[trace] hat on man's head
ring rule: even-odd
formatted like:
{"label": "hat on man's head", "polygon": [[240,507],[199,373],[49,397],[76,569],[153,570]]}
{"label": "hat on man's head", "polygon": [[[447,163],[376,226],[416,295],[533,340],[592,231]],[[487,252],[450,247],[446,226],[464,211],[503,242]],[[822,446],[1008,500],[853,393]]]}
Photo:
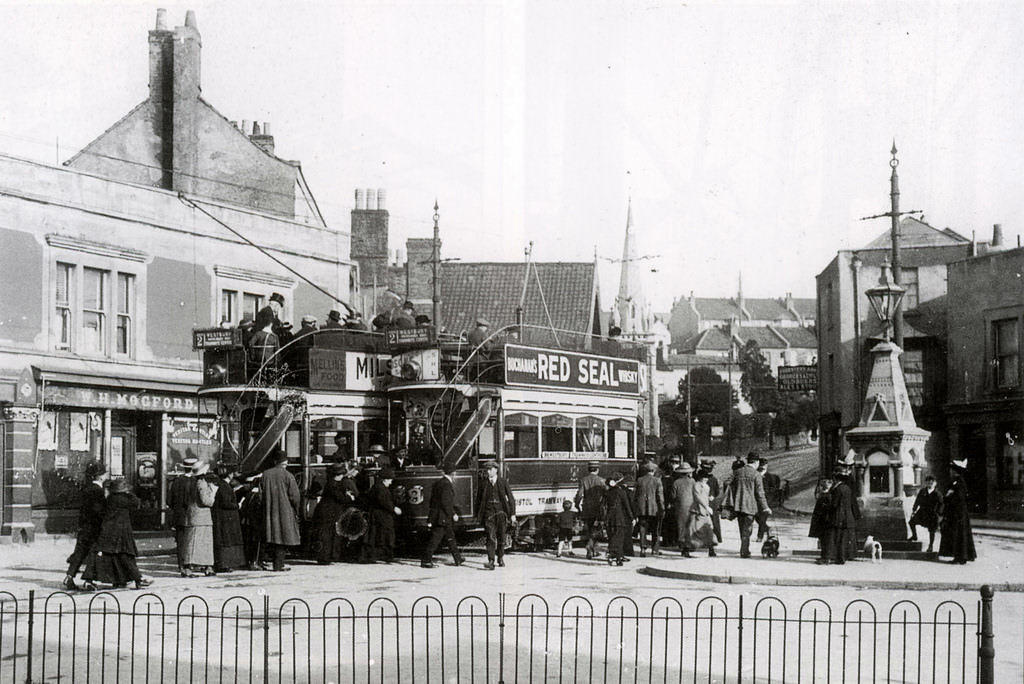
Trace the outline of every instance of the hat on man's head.
{"label": "hat on man's head", "polygon": [[734,461],[731,466],[732,470],[736,470],[746,467],[746,462],[741,458]]}
{"label": "hat on man's head", "polygon": [[716,462],[712,459],[700,459],[700,466],[706,468],[711,469],[716,466]]}
{"label": "hat on man's head", "polygon": [[389,468],[384,468],[378,473],[378,477],[382,480],[393,480],[395,476],[394,470],[388,467]]}
{"label": "hat on man's head", "polygon": [[386,451],[383,445],[379,444],[374,444],[369,447],[368,452],[371,453],[385,453]]}
{"label": "hat on man's head", "polygon": [[483,327],[489,327],[490,325],[486,318],[481,316],[477,318],[475,322],[476,326]]}
{"label": "hat on man's head", "polygon": [[755,451],[750,451],[746,457],[746,462],[752,464],[758,462],[760,458],[760,454]]}
{"label": "hat on man's head", "polygon": [[416,325],[428,324],[432,321],[429,315],[423,314],[419,314],[415,316],[415,321]]}
{"label": "hat on man's head", "polygon": [[238,327],[245,328],[254,326],[255,323],[252,312],[248,312],[243,315]]}
{"label": "hat on man's head", "polygon": [[856,456],[854,451],[851,449],[847,451],[847,452],[843,459],[837,460],[837,465],[848,467],[851,467],[855,465],[855,458]]}
{"label": "hat on man's head", "polygon": [[334,321],[341,321],[341,313],[337,310],[331,310],[328,315],[328,319]]}
{"label": "hat on man's head", "polygon": [[130,485],[126,478],[118,478],[120,479],[113,480],[110,485],[110,491],[113,493],[126,493],[130,492]]}
{"label": "hat on man's head", "polygon": [[622,331],[619,326],[613,325],[608,329],[608,335],[613,337],[621,335]]}
{"label": "hat on man's head", "polygon": [[328,468],[329,473],[334,476],[347,473],[349,466],[344,462],[334,462],[329,465]]}
{"label": "hat on man's head", "polygon": [[186,469],[193,469],[196,464],[198,463],[198,459],[194,457],[187,457],[181,460],[181,466]]}
{"label": "hat on man's head", "polygon": [[681,462],[681,457],[678,455],[672,455],[669,460],[670,463],[674,463],[677,464]]}
{"label": "hat on man's head", "polygon": [[449,461],[442,464],[441,469],[444,474],[448,475],[452,474],[456,472],[457,468],[455,463]]}
{"label": "hat on man's head", "polygon": [[951,461],[951,466],[960,470],[966,471],[968,464],[967,458],[959,459],[961,460],[953,459]]}
{"label": "hat on man's head", "polygon": [[490,470],[492,469],[496,471],[498,470],[498,463],[492,460],[487,462],[483,464],[484,469]]}
{"label": "hat on man's head", "polygon": [[687,462],[684,462],[676,468],[676,472],[684,474],[693,474],[694,470],[693,466]]}
{"label": "hat on man's head", "polygon": [[414,304],[409,300],[406,300],[402,305],[401,309],[409,309],[411,310],[415,308]]}
{"label": "hat on man's head", "polygon": [[588,470],[598,470],[600,467],[600,463],[596,461],[591,461],[587,463]]}
{"label": "hat on man's head", "polygon": [[644,464],[645,470],[649,472],[654,472],[658,470],[657,464],[653,462],[648,462]]}
{"label": "hat on man's head", "polygon": [[304,315],[301,319],[301,323],[306,324],[315,324],[317,320],[316,316],[312,315]]}
{"label": "hat on man's head", "polygon": [[269,301],[278,303],[283,307],[285,302],[283,295],[279,293],[275,292],[270,297]]}

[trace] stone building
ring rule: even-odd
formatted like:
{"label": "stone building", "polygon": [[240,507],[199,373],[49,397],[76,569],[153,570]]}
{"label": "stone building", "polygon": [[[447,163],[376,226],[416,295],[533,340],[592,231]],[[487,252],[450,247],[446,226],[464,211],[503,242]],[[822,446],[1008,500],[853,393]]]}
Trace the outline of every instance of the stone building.
{"label": "stone building", "polygon": [[951,262],[948,266],[948,389],[946,409],[950,458],[967,459],[971,500],[977,512],[999,518],[1024,519],[1024,352],[1024,248],[1004,250],[998,226],[987,254]]}
{"label": "stone building", "polygon": [[192,348],[192,328],[237,321],[264,305],[274,291],[285,296],[283,320],[293,321],[306,312],[323,315],[349,294],[348,236],[326,226],[298,163],[276,158],[267,125],[238,126],[219,114],[201,95],[200,65],[201,40],[194,14],[189,12],[183,26],[168,28],[163,10],[158,10],[155,29],[149,32],[149,92],[145,100],[59,168],[0,155],[0,280],[5,297],[0,298],[0,445],[3,466],[0,493],[0,539],[26,541],[38,533],[71,529],[77,514],[77,484],[89,459],[103,459],[113,475],[127,478],[144,502],[143,526],[161,525],[167,474],[188,453],[216,457],[211,408],[196,399],[201,370],[198,355]]}

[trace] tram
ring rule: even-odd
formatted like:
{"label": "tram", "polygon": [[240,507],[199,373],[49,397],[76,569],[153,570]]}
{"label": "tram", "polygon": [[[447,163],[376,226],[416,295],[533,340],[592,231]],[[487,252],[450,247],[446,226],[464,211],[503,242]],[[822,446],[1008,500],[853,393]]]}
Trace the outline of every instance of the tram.
{"label": "tram", "polygon": [[456,504],[462,529],[481,527],[474,507],[484,461],[495,460],[516,497],[519,538],[541,543],[566,499],[572,500],[589,462],[598,461],[605,475],[618,470],[631,477],[643,448],[643,407],[646,373],[642,348],[602,347],[604,340],[545,329],[514,325],[491,336],[484,344],[473,347],[463,339],[439,339],[431,326],[372,333],[343,330],[320,330],[281,348],[272,373],[249,362],[236,330],[195,330],[194,346],[204,352],[204,384],[199,393],[218,401],[222,459],[235,461],[243,473],[257,471],[275,446],[284,450],[305,498],[308,516],[329,462],[356,458],[370,476],[378,465],[370,453],[370,445],[409,449],[408,464],[396,472],[392,488],[403,513],[398,522],[401,532],[426,527],[430,487],[446,464],[455,467]]}

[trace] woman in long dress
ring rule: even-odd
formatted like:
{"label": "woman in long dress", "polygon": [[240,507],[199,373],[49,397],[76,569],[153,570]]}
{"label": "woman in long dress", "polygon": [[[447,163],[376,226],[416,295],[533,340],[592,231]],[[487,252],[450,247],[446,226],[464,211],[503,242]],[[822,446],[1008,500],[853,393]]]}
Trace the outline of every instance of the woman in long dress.
{"label": "woman in long dress", "polygon": [[715,548],[717,541],[714,530],[713,519],[712,499],[708,482],[709,473],[701,469],[694,474],[693,501],[690,511],[689,528],[689,543],[692,548],[707,548],[709,557],[716,556]]}
{"label": "woman in long dress", "polygon": [[246,565],[243,539],[238,502],[234,491],[227,478],[233,474],[231,468],[221,464],[217,469],[217,475],[208,478],[216,487],[215,499],[211,510],[213,526],[214,554],[214,567],[216,572],[229,572]]}
{"label": "woman in long dress", "polygon": [[350,480],[345,483],[348,466],[344,463],[332,463],[328,469],[328,479],[312,517],[313,550],[318,564],[328,564],[341,559],[344,547],[344,541],[337,531],[336,525],[342,513],[355,503],[356,494],[354,490],[354,483]]}
{"label": "woman in long dress", "polygon": [[131,522],[131,513],[139,508],[139,499],[131,493],[127,480],[111,481],[102,525],[83,574],[86,589],[94,589],[97,581],[111,584],[116,588],[125,587],[133,581],[137,590],[151,584],[152,580],[143,578],[135,560],[138,554]]}
{"label": "woman in long dress", "polygon": [[692,475],[694,470],[691,464],[683,462],[676,471],[680,476],[673,482],[671,496],[674,508],[678,543],[683,557],[690,557],[690,548],[689,531],[690,519],[694,498],[694,481]]}
{"label": "woman in long dress", "polygon": [[378,473],[376,481],[367,498],[368,516],[368,528],[363,546],[362,561],[367,562],[383,561],[389,563],[394,560],[395,538],[395,516],[401,512],[395,505],[390,486],[394,478],[394,471],[390,468],[384,468]]}
{"label": "woman in long dress", "polygon": [[950,468],[950,483],[943,499],[941,533],[939,556],[951,556],[953,564],[964,564],[968,561],[974,561],[977,557],[969,516],[968,491],[965,477],[967,464],[966,459],[961,461],[953,461]]}
{"label": "woman in long dress", "polygon": [[608,486],[603,495],[603,503],[605,523],[608,536],[608,553],[607,558],[609,565],[623,565],[625,554],[626,538],[631,532],[635,519],[629,493],[620,484],[625,477],[620,473],[614,473],[608,480]]}
{"label": "woman in long dress", "polygon": [[186,512],[186,529],[184,537],[184,549],[183,558],[186,569],[183,576],[193,577],[199,574],[212,575],[215,562],[212,508],[216,500],[217,486],[206,476],[209,466],[207,462],[199,461],[194,468],[195,485],[192,489]]}

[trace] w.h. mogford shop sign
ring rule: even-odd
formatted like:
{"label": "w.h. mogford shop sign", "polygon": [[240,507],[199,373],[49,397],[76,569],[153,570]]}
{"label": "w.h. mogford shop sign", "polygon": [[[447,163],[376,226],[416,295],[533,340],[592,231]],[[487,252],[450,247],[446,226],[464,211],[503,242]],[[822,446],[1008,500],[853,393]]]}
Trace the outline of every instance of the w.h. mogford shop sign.
{"label": "w.h. mogford shop sign", "polygon": [[45,385],[44,402],[49,405],[62,405],[95,408],[191,413],[197,411],[197,398],[193,396],[162,393],[143,390],[129,390],[53,385]]}
{"label": "w.h. mogford shop sign", "polygon": [[635,360],[578,353],[560,350],[551,350],[513,345],[505,345],[505,372],[507,384],[515,384],[589,390],[627,394],[640,394],[640,363]]}

